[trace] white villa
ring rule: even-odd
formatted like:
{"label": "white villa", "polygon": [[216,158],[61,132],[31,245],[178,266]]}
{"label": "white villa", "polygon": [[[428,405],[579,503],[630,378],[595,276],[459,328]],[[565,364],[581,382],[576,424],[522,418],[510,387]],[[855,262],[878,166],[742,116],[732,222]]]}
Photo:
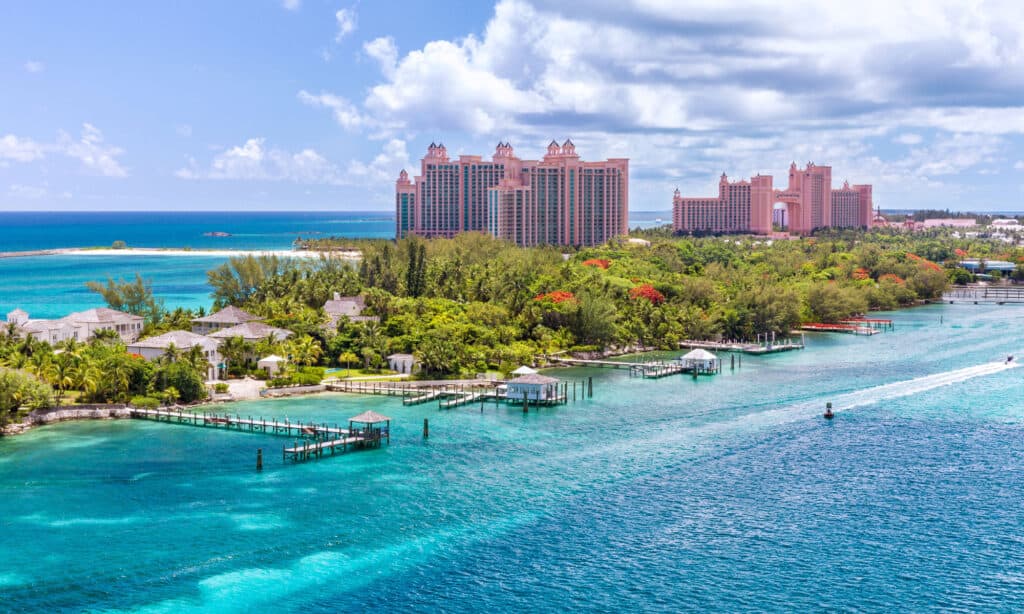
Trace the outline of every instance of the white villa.
{"label": "white villa", "polygon": [[234,337],[240,337],[249,342],[254,342],[272,338],[276,341],[280,341],[292,336],[292,332],[288,330],[271,326],[259,321],[252,321],[227,328],[220,329],[208,335],[209,337],[222,340]]}
{"label": "white villa", "polygon": [[173,331],[157,336],[137,341],[126,346],[128,352],[138,354],[150,361],[155,360],[163,356],[169,347],[173,346],[182,352],[188,352],[195,346],[201,347],[208,363],[206,376],[208,380],[216,380],[222,369],[223,360],[218,350],[220,340],[186,331]]}
{"label": "white villa", "polygon": [[228,306],[216,312],[204,317],[198,318],[192,320],[192,332],[201,335],[206,335],[224,329],[233,327],[238,325],[260,320],[262,319],[241,309],[233,306]]}
{"label": "white villa", "polygon": [[324,311],[330,319],[327,325],[332,331],[337,330],[340,319],[345,317],[354,322],[363,321],[376,321],[380,319],[375,316],[367,316],[361,315],[365,307],[365,297],[361,295],[353,296],[341,296],[339,293],[335,292],[332,299],[327,301],[324,306]]}
{"label": "white villa", "polygon": [[388,364],[390,369],[401,374],[411,374],[417,365],[416,357],[411,354],[392,354],[387,357]]}
{"label": "white villa", "polygon": [[142,317],[106,308],[96,308],[80,312],[76,312],[59,319],[31,319],[26,311],[17,309],[7,314],[7,322],[14,323],[20,334],[53,344],[72,339],[84,343],[99,330],[114,330],[126,344],[136,340],[141,333],[145,321]]}

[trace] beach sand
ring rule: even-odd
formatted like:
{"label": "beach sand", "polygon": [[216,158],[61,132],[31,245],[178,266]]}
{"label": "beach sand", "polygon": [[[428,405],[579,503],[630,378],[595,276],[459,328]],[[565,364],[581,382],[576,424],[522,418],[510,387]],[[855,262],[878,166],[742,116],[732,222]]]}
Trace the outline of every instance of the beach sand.
{"label": "beach sand", "polygon": [[331,256],[346,259],[358,260],[361,254],[357,251],[322,252],[303,250],[241,250],[219,249],[181,249],[159,248],[126,248],[122,249],[102,248],[60,248],[56,249],[10,252],[0,252],[0,258],[12,258],[57,255],[90,256],[161,256],[184,257],[190,256],[205,257],[226,257],[251,255],[256,256],[276,256],[284,258],[318,258],[322,256]]}

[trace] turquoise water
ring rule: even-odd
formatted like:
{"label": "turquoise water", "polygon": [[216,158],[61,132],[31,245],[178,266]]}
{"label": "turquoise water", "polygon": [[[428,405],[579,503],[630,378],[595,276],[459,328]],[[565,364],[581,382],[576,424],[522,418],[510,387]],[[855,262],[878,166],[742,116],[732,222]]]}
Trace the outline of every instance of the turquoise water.
{"label": "turquoise water", "polygon": [[[440,411],[434,406],[404,407],[395,399],[334,395],[237,404],[237,413],[340,422],[368,408],[394,417],[391,446],[300,465],[282,464],[279,438],[135,421],[77,423],[51,426],[0,443],[0,610],[238,611],[468,611],[893,610],[1018,610],[1024,607],[1024,517],[1019,510],[1024,491],[1024,370],[1002,364],[1002,356],[1020,352],[1024,309],[951,305],[895,313],[896,331],[872,337],[813,336],[806,351],[743,359],[742,369],[697,381],[682,377],[640,381],[611,370],[563,370],[560,377],[595,376],[595,399],[525,414],[509,406]],[[826,400],[835,403],[838,417],[830,424],[819,418]],[[253,471],[256,447],[267,451],[265,471]],[[431,439],[420,437],[423,417],[430,418]]]}

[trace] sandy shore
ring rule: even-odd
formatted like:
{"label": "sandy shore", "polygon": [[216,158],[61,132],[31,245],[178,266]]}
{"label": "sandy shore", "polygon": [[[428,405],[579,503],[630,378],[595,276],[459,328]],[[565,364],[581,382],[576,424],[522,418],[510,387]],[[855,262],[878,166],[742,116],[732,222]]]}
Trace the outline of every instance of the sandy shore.
{"label": "sandy shore", "polygon": [[241,250],[219,249],[184,249],[162,248],[127,248],[123,249],[101,248],[59,248],[57,249],[5,252],[0,252],[0,258],[11,258],[62,255],[85,256],[150,256],[193,257],[226,257],[251,255],[256,256],[275,256],[285,258],[318,258],[325,255],[346,259],[358,259],[362,254],[358,251],[323,252],[303,250]]}

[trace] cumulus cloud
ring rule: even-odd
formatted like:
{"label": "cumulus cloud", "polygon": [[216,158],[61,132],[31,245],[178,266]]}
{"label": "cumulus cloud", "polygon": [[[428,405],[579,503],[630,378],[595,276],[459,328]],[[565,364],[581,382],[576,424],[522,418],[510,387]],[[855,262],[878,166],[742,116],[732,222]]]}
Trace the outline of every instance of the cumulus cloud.
{"label": "cumulus cloud", "polygon": [[290,11],[294,11],[298,10],[301,6],[301,0],[282,0],[282,5],[285,9]]}
{"label": "cumulus cloud", "polygon": [[[675,0],[500,0],[482,34],[434,41],[400,55],[392,40],[383,37],[364,44],[364,52],[379,64],[381,77],[357,108],[345,111],[385,134],[405,138],[416,133],[462,135],[474,143],[510,138],[540,145],[552,137],[572,136],[582,154],[594,158],[620,154],[633,158],[634,188],[654,195],[671,179],[711,184],[722,170],[782,173],[791,159],[832,164],[839,175],[880,184],[934,186],[963,171],[996,165],[1009,143],[1003,136],[1024,135],[1024,42],[1016,3],[994,0],[966,3],[950,0],[913,4],[867,0],[853,4],[795,0],[789,3],[691,2],[683,11]],[[928,157],[947,156],[940,163]]]}
{"label": "cumulus cloud", "polygon": [[1024,160],[1018,160],[1014,165],[1014,169],[1019,170],[1024,170]]}
{"label": "cumulus cloud", "polygon": [[393,164],[409,164],[404,141],[395,139],[388,142],[381,153],[368,163],[352,160],[344,170],[315,150],[308,148],[293,152],[267,145],[265,138],[249,138],[242,145],[231,147],[215,155],[206,167],[193,158],[189,158],[187,166],[176,171],[177,178],[189,180],[281,181],[312,185],[356,185],[373,186],[393,173]]}
{"label": "cumulus cloud", "polygon": [[337,31],[335,37],[335,42],[340,42],[348,35],[355,31],[356,27],[356,14],[353,7],[348,9],[339,9],[335,14],[335,18],[337,26]]}
{"label": "cumulus cloud", "polygon": [[330,109],[337,123],[347,130],[356,128],[363,124],[364,120],[357,107],[343,97],[323,92],[317,95],[312,94],[302,89],[298,94],[299,101],[310,106]]}
{"label": "cumulus cloud", "polygon": [[363,47],[365,53],[376,61],[385,77],[389,78],[393,78],[395,73],[398,57],[398,50],[392,37],[380,37],[365,43]]}
{"label": "cumulus cloud", "polygon": [[45,65],[42,61],[30,60],[24,63],[23,67],[26,72],[33,73],[39,73],[45,71]]}
{"label": "cumulus cloud", "polygon": [[0,137],[0,161],[12,161],[25,163],[40,160],[51,154],[58,154],[77,160],[88,170],[107,177],[125,177],[128,173],[118,160],[123,153],[123,149],[105,143],[102,132],[90,123],[84,123],[80,136],[76,139],[66,132],[60,131],[54,143],[40,143],[31,139],[10,134]]}

